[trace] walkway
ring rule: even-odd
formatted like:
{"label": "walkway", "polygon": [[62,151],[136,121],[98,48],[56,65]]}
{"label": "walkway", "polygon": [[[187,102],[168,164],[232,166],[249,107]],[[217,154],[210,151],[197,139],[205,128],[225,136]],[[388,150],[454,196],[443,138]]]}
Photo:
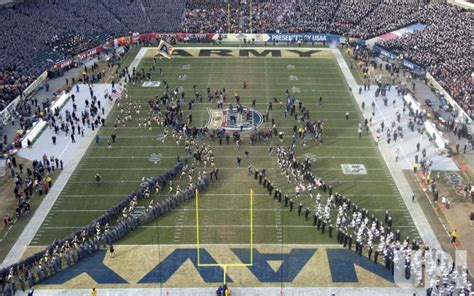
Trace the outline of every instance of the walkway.
{"label": "walkway", "polygon": [[[88,67],[97,62],[97,58],[87,60],[82,66],[78,68],[74,68],[66,72],[65,72],[63,76],[51,79],[46,80],[41,86],[41,87],[32,97],[38,99],[38,105],[40,105],[47,100],[51,100],[53,96],[53,92],[59,89],[63,89],[65,85],[65,79],[68,78],[70,82],[73,77],[77,76],[83,69],[84,65]],[[19,119],[15,118],[13,126],[10,121],[4,128],[4,133],[8,138],[8,143],[12,143],[15,136],[16,131],[20,129]],[[50,86],[49,92],[47,92],[44,86],[47,82]],[[36,107],[32,107],[32,112],[34,113]],[[33,117],[27,117],[24,119],[30,119]]]}
{"label": "walkway", "polygon": [[[450,116],[449,112],[444,111],[438,107],[442,104],[440,99],[422,79],[416,82],[414,93],[417,98],[419,102],[423,102],[427,99],[431,100],[433,104],[432,109],[440,114],[446,121]],[[449,142],[452,147],[455,147],[456,143],[459,143],[461,152],[465,144],[467,146],[466,153],[463,153],[463,156],[469,167],[474,167],[474,146],[465,138],[458,139],[458,137],[452,132],[444,131],[443,135],[447,136]]]}
{"label": "walkway", "polygon": [[[392,144],[390,145],[385,142],[380,142],[378,148],[393,178],[418,231],[424,243],[429,246],[438,250],[442,250],[441,246],[433,230],[427,220],[422,209],[417,202],[413,203],[411,199],[412,197],[412,191],[406,178],[399,163],[395,162],[394,154],[392,151],[394,147],[401,147],[400,151],[404,151],[400,144]],[[372,101],[376,101],[373,96],[370,92],[362,92],[361,96],[358,93],[359,87],[354,78],[339,49],[333,49],[333,52],[347,82],[352,91],[352,94],[356,101],[360,109],[363,101],[365,101],[368,108],[372,108],[370,105]],[[382,119],[377,117],[371,126],[371,133],[375,141],[376,135],[376,130],[380,123],[376,121]],[[376,102],[376,113],[383,117],[384,115],[383,110],[380,106],[384,103]],[[391,121],[385,120],[386,124]],[[403,157],[406,158],[410,156],[408,155]],[[360,111],[364,113],[364,109]]]}

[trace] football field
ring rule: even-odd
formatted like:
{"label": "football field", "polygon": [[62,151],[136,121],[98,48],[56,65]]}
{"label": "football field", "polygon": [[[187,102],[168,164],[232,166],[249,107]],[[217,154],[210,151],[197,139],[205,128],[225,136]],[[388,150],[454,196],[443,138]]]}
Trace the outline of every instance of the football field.
{"label": "football field", "polygon": [[[271,54],[255,57],[252,52],[243,54],[236,48],[230,56],[198,54],[198,50],[188,49],[189,55],[176,56],[171,59],[157,59],[150,81],[160,82],[158,87],[143,87],[141,82],[127,85],[128,95],[135,104],[141,106],[139,113],[133,111],[131,120],[113,130],[118,117],[123,118],[128,106],[115,106],[99,133],[101,140],[99,145],[92,143],[34,239],[31,246],[44,246],[86,225],[110,208],[128,194],[137,190],[143,182],[168,170],[180,159],[188,158],[183,141],[178,145],[170,133],[165,137],[163,128],[153,123],[151,128],[143,126],[149,112],[149,100],[163,95],[163,79],[168,83],[170,91],[184,92],[183,108],[185,121],[192,113],[193,125],[200,127],[226,124],[229,130],[233,128],[231,119],[213,116],[218,109],[216,100],[208,101],[207,87],[213,92],[225,88],[227,96],[223,109],[228,109],[230,104],[236,105],[235,95],[240,96],[240,104],[256,112],[249,124],[258,123],[257,130],[266,132],[272,129],[271,118],[275,121],[276,128],[284,134],[282,143],[276,136],[258,141],[252,146],[249,139],[255,131],[250,130],[242,132],[242,143],[238,149],[231,140],[229,144],[206,138],[196,138],[196,143],[209,146],[215,156],[215,167],[219,169],[218,180],[213,180],[206,191],[200,193],[198,208],[193,198],[156,220],[130,233],[117,244],[150,246],[163,245],[196,245],[198,233],[201,245],[235,245],[250,246],[251,242],[256,245],[337,245],[335,238],[316,230],[312,223],[314,202],[306,191],[299,199],[295,199],[295,184],[286,180],[279,169],[275,151],[270,155],[267,147],[291,146],[294,126],[301,127],[301,122],[289,114],[285,118],[286,89],[307,109],[311,120],[324,122],[323,144],[318,143],[312,136],[307,137],[305,146],[299,141],[295,148],[297,160],[302,161],[307,157],[311,159],[313,173],[332,185],[334,193],[339,192],[383,222],[385,211],[389,211],[393,219],[393,229],[400,229],[402,234],[419,240],[419,236],[394,182],[370,134],[358,135],[358,124],[364,122],[332,52],[326,49],[318,49],[308,57],[300,58],[283,50],[280,56]],[[272,198],[248,170],[249,165],[253,169],[266,169],[270,180],[285,194],[296,200],[293,211]],[[149,49],[140,62],[136,70],[148,72],[153,66],[156,49]],[[170,194],[168,188],[164,188],[158,193],[152,192],[150,198],[157,202],[166,198]],[[298,215],[298,207],[300,203],[311,211],[310,218],[306,221],[304,215]],[[193,86],[204,99],[195,101],[190,111],[188,102],[195,96]],[[185,187],[189,180],[185,177],[173,181],[173,186]],[[150,200],[140,200],[136,215],[145,210]],[[268,121],[262,121],[261,115],[266,114],[269,102],[273,102]],[[118,140],[108,149],[106,142],[114,132]],[[196,162],[196,171],[211,170]],[[101,184],[97,186],[94,177],[98,172],[102,178]],[[199,212],[199,232],[196,227],[196,208]],[[323,204],[328,195],[321,191]],[[239,156],[242,160],[240,167],[236,164]],[[243,82],[247,82],[247,88],[243,89]],[[255,107],[250,106],[255,99]]]}

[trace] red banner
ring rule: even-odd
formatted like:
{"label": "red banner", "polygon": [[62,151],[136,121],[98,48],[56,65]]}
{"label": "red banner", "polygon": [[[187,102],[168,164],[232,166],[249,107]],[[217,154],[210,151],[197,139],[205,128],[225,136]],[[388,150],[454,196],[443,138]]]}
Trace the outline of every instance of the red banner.
{"label": "red banner", "polygon": [[55,65],[54,64],[54,68],[58,69],[62,69],[67,67],[71,65],[73,63],[73,59],[66,59],[68,60],[64,60],[60,62]]}
{"label": "red banner", "polygon": [[99,46],[81,53],[77,55],[77,58],[80,59],[84,59],[94,55],[101,52],[103,48],[101,47],[103,46]]}
{"label": "red banner", "polygon": [[144,34],[140,34],[139,39],[141,41],[149,40],[154,39],[157,37],[157,33],[148,33]]}

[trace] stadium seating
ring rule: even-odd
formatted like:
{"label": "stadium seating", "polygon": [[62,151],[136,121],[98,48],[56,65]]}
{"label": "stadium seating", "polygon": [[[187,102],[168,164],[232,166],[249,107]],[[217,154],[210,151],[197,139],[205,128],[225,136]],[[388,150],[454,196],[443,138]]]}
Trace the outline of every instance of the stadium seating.
{"label": "stadium seating", "polygon": [[[69,0],[59,1],[47,0],[29,1],[17,5],[13,8],[0,9],[0,16],[2,22],[0,32],[0,70],[13,69],[25,78],[30,82],[39,74],[61,60],[110,40],[114,36],[127,36],[134,32],[161,32],[170,31],[175,32],[180,22],[184,9],[184,0],[175,1],[171,0],[160,1],[159,5],[150,0],[135,1],[103,0],[99,1]],[[12,91],[12,83],[2,78],[4,70],[0,76],[0,111],[18,95],[19,91]],[[23,79],[15,84],[23,90],[27,84]]]}
{"label": "stadium seating", "polygon": [[[251,7],[234,0],[230,6],[220,1],[193,1],[186,4],[184,0],[167,0],[157,3],[151,0],[132,1],[112,0],[87,1],[81,0],[40,0],[21,3],[12,8],[0,10],[2,25],[0,32],[0,69],[13,68],[19,73],[27,73],[26,78],[31,79],[61,59],[66,58],[102,43],[109,38],[128,35],[134,32],[188,32],[192,33],[211,32],[223,33],[229,31],[226,12],[230,11],[230,32],[327,32],[366,39],[395,30],[419,21],[427,25],[425,29],[414,34],[385,42],[381,46],[401,54],[415,63],[431,70],[434,76],[466,108],[470,108],[472,88],[471,77],[472,68],[469,56],[470,25],[473,18],[473,13],[445,3],[433,3],[427,0],[410,1],[406,0],[387,1],[383,0],[356,1],[352,0],[324,1],[275,0],[271,1],[256,1]],[[5,87],[0,87],[0,109],[13,99],[17,92],[5,91]],[[0,80],[0,86],[5,84],[5,80]]]}

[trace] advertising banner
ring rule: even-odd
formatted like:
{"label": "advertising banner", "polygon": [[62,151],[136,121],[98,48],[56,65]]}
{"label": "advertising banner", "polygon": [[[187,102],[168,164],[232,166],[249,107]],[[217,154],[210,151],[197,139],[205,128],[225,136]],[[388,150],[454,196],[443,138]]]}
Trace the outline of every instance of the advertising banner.
{"label": "advertising banner", "polygon": [[373,50],[377,53],[390,59],[395,60],[396,58],[396,56],[392,53],[378,46],[374,46]]}
{"label": "advertising banner", "polygon": [[128,36],[124,36],[126,37],[121,37],[117,38],[114,40],[114,44],[122,46],[130,44],[132,42],[132,38]]}
{"label": "advertising banner", "polygon": [[209,33],[198,33],[194,34],[188,33],[176,33],[175,36],[177,42],[192,42],[190,43],[199,42],[211,42],[214,40],[214,36],[219,34]]}
{"label": "advertising banner", "polygon": [[64,60],[60,62],[55,65],[54,64],[54,68],[58,69],[62,69],[67,67],[71,65],[73,63],[73,59],[68,59]]}
{"label": "advertising banner", "polygon": [[268,35],[268,42],[295,42],[300,40],[307,42],[331,42],[333,41],[340,42],[341,36],[329,34],[323,34],[305,33],[301,34],[285,33],[271,33],[265,35]]}
{"label": "advertising banner", "polygon": [[236,42],[240,42],[244,40],[244,39],[249,42],[251,41],[260,42],[295,42],[299,41],[310,42],[346,42],[347,38],[338,35],[328,34],[324,34],[304,33],[300,34],[290,33],[266,33],[262,34],[258,33],[240,33],[238,34],[214,34],[213,39],[215,40],[220,39],[224,41]]}
{"label": "advertising banner", "polygon": [[268,34],[269,39],[267,40],[270,42],[295,42],[299,40],[318,41],[326,41],[325,36],[317,34],[282,34],[274,33],[276,34],[271,33],[273,34]]}
{"label": "advertising banner", "polygon": [[99,46],[94,48],[83,52],[77,55],[77,57],[79,60],[87,58],[101,52],[103,48],[101,47],[103,46]]}
{"label": "advertising banner", "polygon": [[416,71],[422,71],[423,69],[423,68],[405,59],[402,60],[402,65],[411,70]]}

